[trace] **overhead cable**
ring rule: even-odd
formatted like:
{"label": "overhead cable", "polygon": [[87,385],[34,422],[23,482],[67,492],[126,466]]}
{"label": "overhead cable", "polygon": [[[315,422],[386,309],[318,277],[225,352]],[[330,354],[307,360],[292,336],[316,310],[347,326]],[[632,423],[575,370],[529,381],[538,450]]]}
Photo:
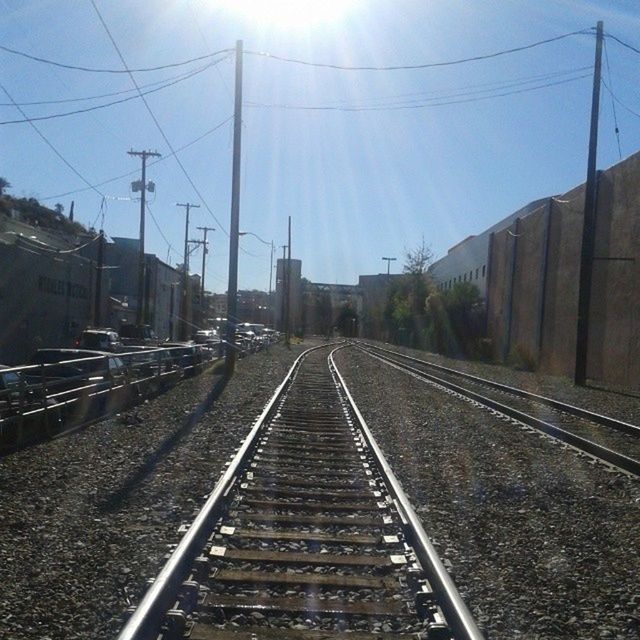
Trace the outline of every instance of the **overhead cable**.
{"label": "overhead cable", "polygon": [[[136,88],[116,91],[95,95],[71,98],[22,102],[16,103],[20,106],[37,106],[57,104],[64,104],[78,102],[83,102],[122,95],[131,93],[136,91]],[[142,89],[157,86],[186,76],[190,77],[193,71],[189,71],[173,76],[145,84],[139,86]],[[9,106],[15,106],[10,103],[0,103],[0,107]],[[203,71],[209,67],[210,63],[198,69]]]}
{"label": "overhead cable", "polygon": [[202,68],[173,81],[152,89],[128,97],[102,104],[66,112],[41,116],[27,117],[23,119],[0,121],[0,125],[18,124],[37,121],[41,121],[54,119],[91,112],[127,102],[141,98],[145,95],[157,92],[184,81],[201,73],[205,70],[227,58],[223,58]]}
{"label": "overhead cable", "polygon": [[608,84],[602,79],[601,81],[603,85],[609,93],[614,101],[627,111],[636,117],[640,118],[640,112],[636,111],[620,100],[617,95],[616,95]]}
{"label": "overhead cable", "polygon": [[[611,97],[611,102],[614,124],[614,129],[617,142],[617,146],[619,153],[619,159],[622,160],[622,154],[620,138],[620,134],[617,117],[616,104],[612,94]],[[607,45],[606,40],[604,42],[604,49],[607,72],[607,76],[610,84],[613,88],[613,83],[609,61]]]}
{"label": "overhead cable", "polygon": [[615,41],[624,47],[630,49],[636,53],[640,54],[640,49],[626,42],[612,34],[608,33],[604,33],[605,37],[611,39]]}
{"label": "overhead cable", "polygon": [[181,161],[168,138],[141,90],[132,72],[129,68],[124,57],[111,33],[94,0],[90,0],[98,17],[128,74],[137,90],[140,97],[148,112],[157,128],[171,152],[187,180],[211,216],[217,223],[222,231],[229,237],[229,233],[219,219],[215,215],[198,189]]}
{"label": "overhead cable", "polygon": [[229,48],[220,50],[186,60],[152,67],[128,69],[95,68],[62,63],[0,45],[0,50],[15,55],[26,58],[31,60],[65,69],[95,73],[120,74],[131,72],[139,73],[156,71],[188,65],[197,62],[209,59],[221,54],[228,53],[232,53],[235,49]]}
{"label": "overhead cable", "polygon": [[[90,190],[94,187],[100,187],[131,176],[138,176],[140,172],[138,169],[113,177],[91,186],[41,198],[39,200],[44,201],[57,199],[85,191]],[[192,146],[219,129],[232,120],[234,116],[232,115],[211,129],[205,132],[193,140],[178,148],[174,152],[166,154],[159,158],[147,163],[147,168],[166,160],[171,157],[176,153],[180,152]]]}
{"label": "overhead cable", "polygon": [[276,108],[286,110],[313,111],[344,111],[348,112],[371,111],[390,111],[426,108],[483,101],[507,96],[530,92],[549,87],[566,84],[578,80],[591,77],[591,74],[584,74],[575,77],[547,83],[532,87],[497,93],[491,95],[451,100],[444,100],[436,98],[417,104],[413,101],[408,101],[379,106],[346,106],[324,105],[303,105],[269,104],[250,102],[245,102],[246,106],[254,108]]}
{"label": "overhead cable", "polygon": [[245,54],[306,66],[348,71],[384,71],[415,70],[457,65],[499,57],[527,50],[578,35],[593,35],[593,28],[589,28],[564,34],[532,43],[487,54],[447,61],[428,63],[421,63],[409,65],[375,66],[350,66],[308,61],[280,56],[266,52],[260,52],[245,50]]}
{"label": "overhead cable", "polygon": [[[39,129],[33,122],[29,121],[30,126],[34,129],[39,136],[45,143],[68,168],[88,186],[88,188],[94,191],[103,198],[105,197],[103,193],[80,173],[62,154]],[[19,106],[15,102],[12,96],[4,86],[0,82],[0,87],[4,92],[9,100],[13,102],[20,113],[27,119],[27,116],[23,109]]]}

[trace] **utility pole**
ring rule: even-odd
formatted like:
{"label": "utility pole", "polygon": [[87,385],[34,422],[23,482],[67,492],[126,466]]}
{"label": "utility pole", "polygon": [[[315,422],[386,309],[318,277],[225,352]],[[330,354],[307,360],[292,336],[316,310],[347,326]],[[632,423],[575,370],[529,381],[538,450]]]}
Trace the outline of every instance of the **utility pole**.
{"label": "utility pole", "polygon": [[[198,324],[200,328],[204,328],[204,307],[203,303],[204,299],[204,294],[201,282],[200,293],[200,315],[197,323],[195,320],[195,314],[193,314],[193,302],[192,305],[192,320],[193,324]],[[192,239],[188,242],[194,247],[189,251],[191,252],[195,251],[199,245],[203,247],[203,255],[206,250],[206,245],[204,240],[196,239]]]}
{"label": "utility pole", "polygon": [[141,190],[140,213],[139,248],[138,265],[138,280],[137,295],[136,324],[143,324],[145,319],[144,309],[145,293],[145,254],[144,250],[145,226],[146,190],[155,191],[155,185],[151,182],[147,186],[146,179],[146,162],[148,157],[160,157],[159,152],[145,151],[137,151],[129,150],[128,155],[140,157],[142,160],[142,168],[141,181],[132,183],[133,192]]}
{"label": "utility pole", "polygon": [[188,283],[188,271],[189,267],[188,248],[189,216],[191,208],[198,208],[201,206],[187,202],[188,203],[176,203],[176,206],[186,209],[185,224],[184,253],[183,268],[183,286],[181,312],[182,317],[182,321],[181,325],[182,329],[181,334],[184,341],[188,336],[188,292],[189,288]]}
{"label": "utility pole", "polygon": [[601,72],[601,65],[603,34],[603,21],[598,21],[597,26],[590,131],[587,174],[585,193],[583,228],[580,262],[576,348],[574,379],[576,385],[585,386],[587,377],[587,360],[589,325],[589,315],[591,300],[592,277],[594,257],[596,219],[597,209],[597,145]]}
{"label": "utility pole", "polygon": [[96,284],[94,306],[94,326],[100,327],[101,321],[101,306],[102,284],[104,257],[104,232],[102,228],[99,233],[97,257],[97,267]]}
{"label": "utility pole", "polygon": [[284,334],[286,327],[285,323],[286,295],[286,254],[287,244],[281,246],[283,251],[282,262],[282,271],[281,275],[282,283],[281,315],[281,321],[280,326]]}
{"label": "utility pole", "polygon": [[397,259],[394,257],[382,257],[382,260],[387,261],[387,276],[391,275],[390,274],[390,263],[391,261],[395,261]]}
{"label": "utility pole", "polygon": [[205,279],[206,257],[208,253],[207,232],[210,231],[215,231],[215,228],[207,227],[206,226],[202,227],[198,226],[197,229],[202,230],[204,235],[202,243],[203,245],[202,268],[201,277],[201,297],[204,301]]}
{"label": "utility pole", "polygon": [[234,126],[232,177],[232,191],[230,236],[229,269],[227,299],[227,317],[226,338],[227,344],[225,364],[226,377],[230,377],[234,372],[236,360],[235,341],[237,314],[238,247],[239,241],[239,220],[240,198],[242,113],[242,82],[243,60],[243,43],[239,40],[236,44],[236,50]]}
{"label": "utility pole", "polygon": [[287,348],[290,348],[291,329],[290,325],[291,323],[291,215],[288,218],[288,225],[287,266],[286,293],[287,291],[286,302],[286,344]]}

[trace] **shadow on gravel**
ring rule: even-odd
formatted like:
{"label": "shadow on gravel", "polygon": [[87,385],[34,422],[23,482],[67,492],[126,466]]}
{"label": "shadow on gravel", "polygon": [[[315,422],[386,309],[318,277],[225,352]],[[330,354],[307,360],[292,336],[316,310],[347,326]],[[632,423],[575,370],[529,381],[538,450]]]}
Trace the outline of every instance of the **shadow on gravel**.
{"label": "shadow on gravel", "polygon": [[224,376],[216,382],[207,396],[184,420],[180,427],[164,439],[155,451],[147,456],[137,470],[131,473],[120,488],[99,500],[97,507],[100,512],[109,512],[116,511],[129,497],[135,490],[155,469],[158,463],[162,461],[195,426],[203,415],[210,410],[214,402],[221,394],[230,379]]}

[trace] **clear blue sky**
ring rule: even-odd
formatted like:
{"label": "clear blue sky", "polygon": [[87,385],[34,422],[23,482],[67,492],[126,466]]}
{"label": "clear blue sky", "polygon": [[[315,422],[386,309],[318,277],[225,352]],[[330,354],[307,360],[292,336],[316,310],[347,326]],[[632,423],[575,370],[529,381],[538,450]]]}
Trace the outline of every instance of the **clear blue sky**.
{"label": "clear blue sky", "polygon": [[[466,236],[480,231],[533,199],[565,191],[585,179],[591,88],[590,78],[494,99],[404,110],[304,111],[259,105],[368,107],[419,104],[438,95],[441,102],[486,96],[480,91],[508,92],[591,73],[587,70],[556,74],[593,65],[594,37],[579,35],[517,54],[436,69],[389,71],[338,71],[245,56],[241,227],[279,245],[285,244],[287,215],[293,219],[293,256],[303,260],[303,275],[314,281],[355,283],[358,275],[385,271],[381,256],[398,256],[394,271],[401,269],[403,251],[425,240],[437,256]],[[129,67],[136,68],[164,65],[234,46],[242,38],[246,49],[305,60],[351,66],[406,65],[453,60],[506,49],[605,23],[605,30],[640,48],[640,6],[636,0],[597,1],[355,0],[337,19],[295,25],[271,12],[271,20],[232,9],[234,3],[211,0],[170,0],[142,2],[95,0]],[[70,65],[122,69],[122,64],[89,0],[0,0],[0,44]],[[131,148],[171,153],[140,99],[84,114],[35,123],[66,160],[93,185],[139,168],[140,162],[125,153]],[[13,195],[39,198],[47,205],[76,203],[76,219],[92,225],[98,218],[102,196],[90,190],[58,196],[86,186],[26,124],[0,125],[1,174],[11,182]],[[233,115],[233,59],[228,59],[191,78],[147,96],[148,103],[174,148],[182,147]],[[0,51],[2,83],[17,103],[80,98],[133,89],[127,74],[100,74],[57,68]],[[231,122],[178,154],[190,177],[225,230],[229,227],[232,142]],[[148,177],[158,185],[149,205],[172,248],[169,255],[172,265],[182,261],[184,215],[175,202],[203,203],[171,157],[149,168]],[[137,236],[139,206],[129,190],[130,176],[98,188],[108,197],[104,227],[110,236]],[[621,101],[640,114],[640,55],[608,40],[607,46],[613,89]],[[228,238],[204,206],[192,214],[192,225],[214,226],[206,288],[226,291]],[[268,288],[269,249],[249,236],[241,239],[239,287]],[[603,89],[598,164],[602,168],[619,161],[610,97]],[[623,158],[640,149],[640,118],[618,105],[617,112]],[[128,93],[96,100],[22,107],[29,118],[68,111],[134,95]],[[145,86],[201,67],[203,63],[134,75],[138,83]],[[148,216],[146,249],[166,260],[169,247]],[[23,118],[14,106],[1,106],[1,121]],[[200,253],[193,256],[192,271],[199,271]],[[0,103],[10,102],[0,90]]]}

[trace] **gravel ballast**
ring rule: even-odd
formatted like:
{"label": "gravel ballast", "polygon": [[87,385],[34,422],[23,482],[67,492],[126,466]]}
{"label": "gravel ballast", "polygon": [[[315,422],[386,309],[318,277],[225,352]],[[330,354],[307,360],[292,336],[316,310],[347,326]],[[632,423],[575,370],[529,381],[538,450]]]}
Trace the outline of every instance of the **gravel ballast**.
{"label": "gravel ballast", "polygon": [[12,640],[114,638],[121,625],[121,615],[148,578],[155,577],[171,544],[178,542],[177,528],[184,520],[189,522],[221,474],[223,466],[237,448],[299,353],[313,345],[309,340],[288,350],[279,345],[239,361],[236,374],[213,405],[199,420],[195,419],[218,377],[209,372],[182,382],[165,394],[118,416],[66,436],[0,459],[0,575],[0,637]]}
{"label": "gravel ballast", "polygon": [[[506,421],[352,349],[341,350],[336,360],[360,409],[445,562],[451,569],[462,595],[490,639],[608,638],[629,640],[640,638],[640,557],[636,550],[640,536],[640,482],[621,473],[615,472],[561,444]],[[505,383],[516,383],[503,372]]]}

